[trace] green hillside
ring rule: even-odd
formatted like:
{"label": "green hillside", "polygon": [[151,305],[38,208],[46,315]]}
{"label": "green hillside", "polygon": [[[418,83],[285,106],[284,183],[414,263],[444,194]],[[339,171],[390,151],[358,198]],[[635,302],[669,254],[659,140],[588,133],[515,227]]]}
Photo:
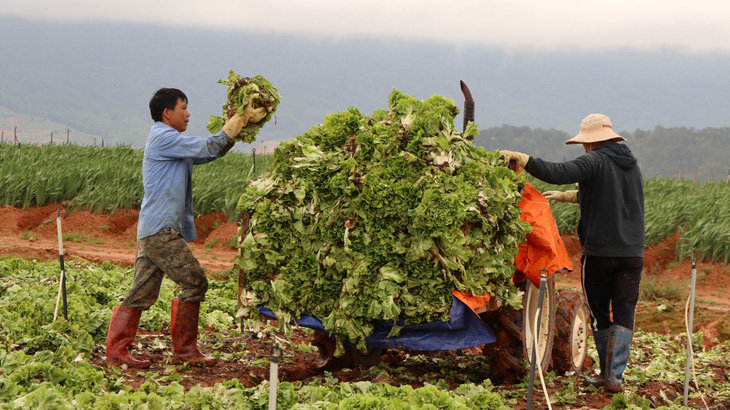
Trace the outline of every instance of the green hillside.
{"label": "green hillside", "polygon": [[[627,138],[627,144],[641,163],[643,173],[645,178],[654,177],[679,178],[694,181],[696,173],[698,181],[725,181],[730,173],[730,127],[697,129],[683,127],[667,128],[660,126],[651,131],[637,130],[632,132],[620,131],[621,135]],[[481,130],[474,143],[483,146],[488,150],[502,149],[515,150],[548,160],[558,162],[572,159],[584,153],[581,145],[564,145],[565,141],[575,135],[553,129],[548,130],[505,125]],[[576,135],[579,128],[576,123]]]}

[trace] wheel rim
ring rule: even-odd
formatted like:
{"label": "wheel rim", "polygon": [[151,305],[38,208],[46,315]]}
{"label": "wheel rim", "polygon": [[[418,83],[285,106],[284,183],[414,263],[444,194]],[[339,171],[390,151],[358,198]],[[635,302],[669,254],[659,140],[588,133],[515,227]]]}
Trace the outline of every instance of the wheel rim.
{"label": "wheel rim", "polygon": [[581,366],[587,353],[587,332],[588,314],[585,308],[580,308],[576,313],[571,332],[571,343],[573,364],[577,369]]}
{"label": "wheel rim", "polygon": [[[528,287],[525,307],[529,323],[525,325],[525,334],[527,357],[529,363],[532,360],[535,319],[539,305],[539,289],[531,284]],[[546,294],[543,299],[543,309],[541,309],[540,327],[537,348],[536,357],[539,363],[542,363],[547,351],[548,342],[550,333],[550,328],[549,299]]]}

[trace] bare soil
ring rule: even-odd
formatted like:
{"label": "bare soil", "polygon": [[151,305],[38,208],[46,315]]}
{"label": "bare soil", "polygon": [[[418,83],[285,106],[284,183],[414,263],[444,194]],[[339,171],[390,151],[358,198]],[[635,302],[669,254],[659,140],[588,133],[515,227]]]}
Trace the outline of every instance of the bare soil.
{"label": "bare soil", "polygon": [[[23,210],[10,206],[0,207],[0,257],[18,257],[40,260],[58,259],[57,211],[61,209],[65,260],[96,263],[107,261],[122,267],[132,266],[135,257],[138,210],[119,210],[105,216],[83,211],[66,213],[65,205],[53,204]],[[407,384],[417,387],[423,384],[426,375],[440,372],[438,361],[448,361],[472,368],[469,363],[481,354],[481,348],[431,353],[399,351],[389,351],[382,359],[388,366],[404,368],[408,378],[394,378],[395,372],[376,372],[360,369],[329,367],[326,374],[321,357],[310,344],[313,337],[303,330],[296,330],[289,346],[304,346],[287,350],[279,372],[279,380],[305,383],[331,375],[342,381],[366,380],[397,385]],[[645,257],[644,281],[655,283],[662,289],[676,287],[678,295],[673,299],[642,299],[637,309],[637,328],[652,332],[680,334],[685,330],[684,309],[689,290],[692,267],[690,261],[677,262],[676,248],[677,234],[647,249]],[[220,362],[213,368],[173,368],[184,378],[179,382],[187,388],[197,385],[206,386],[235,378],[248,387],[253,387],[268,379],[268,361],[258,366],[256,359],[270,358],[271,340],[248,332],[243,336],[228,340],[224,347],[216,347],[215,340],[200,340],[201,348],[208,352],[241,353],[247,360]],[[730,337],[730,297],[726,291],[730,286],[730,266],[724,261],[712,264],[706,261],[697,261],[696,301],[693,332],[702,331],[706,349]],[[231,246],[236,240],[237,226],[222,213],[196,217],[199,239],[189,244],[193,252],[213,279],[216,272],[231,269],[239,252]],[[135,354],[153,360],[152,371],[162,375],[169,374],[170,349],[160,349],[152,340],[159,339],[170,345],[169,330],[165,329],[162,333],[141,333],[135,344]],[[563,235],[575,269],[571,272],[559,274],[556,280],[557,287],[580,288],[580,245],[574,235]],[[612,394],[600,392],[579,395],[581,402],[566,408],[602,408],[610,404]],[[650,382],[640,387],[647,397],[666,395],[681,396],[683,386]],[[452,388],[465,381],[481,382],[490,375],[469,369],[470,376],[442,377]],[[144,374],[130,368],[124,371],[125,383],[137,387],[146,380]],[[99,345],[93,361],[104,366],[104,346]],[[719,378],[729,373],[730,363],[716,370]],[[417,354],[429,357],[434,360],[406,360]],[[709,398],[708,404],[717,408],[730,404],[714,402]],[[694,407],[703,407],[699,401]]]}

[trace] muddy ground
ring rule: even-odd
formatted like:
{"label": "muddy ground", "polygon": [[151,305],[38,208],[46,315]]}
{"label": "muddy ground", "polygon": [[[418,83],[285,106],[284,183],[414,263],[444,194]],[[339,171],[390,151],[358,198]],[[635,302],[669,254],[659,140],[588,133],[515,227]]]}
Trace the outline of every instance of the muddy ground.
{"label": "muddy ground", "polygon": [[[0,257],[13,256],[39,260],[58,259],[58,249],[56,217],[57,209],[62,211],[65,259],[69,261],[110,262],[123,267],[132,265],[136,248],[136,225],[139,211],[123,209],[104,216],[84,211],[66,213],[64,205],[54,204],[22,210],[11,206],[0,207]],[[366,380],[397,385],[407,384],[417,387],[426,382],[437,382],[436,375],[452,387],[468,381],[479,383],[491,375],[484,366],[480,348],[434,353],[399,351],[389,351],[382,360],[387,365],[370,369],[322,368],[323,363],[316,349],[311,346],[312,334],[298,329],[288,344],[280,370],[280,380],[307,383],[317,378],[334,377],[342,381]],[[681,300],[671,301],[641,300],[637,311],[637,328],[656,333],[681,334],[685,325],[683,311],[692,269],[688,260],[678,264],[675,249],[677,234],[660,243],[652,245],[646,252],[644,278],[660,289],[674,287],[685,290]],[[256,361],[270,357],[271,339],[245,332],[226,341],[223,347],[211,340],[201,342],[201,347],[209,353],[219,349],[242,359],[220,363],[214,368],[176,369],[183,378],[179,382],[188,388],[197,385],[209,386],[221,381],[236,378],[245,386],[254,386],[268,379],[268,361]],[[706,348],[730,338],[730,297],[727,292],[730,287],[730,266],[723,261],[714,264],[699,260],[697,267],[696,302],[693,331],[703,331]],[[235,222],[229,222],[224,214],[198,216],[196,220],[199,238],[189,245],[212,278],[219,272],[231,268],[237,256],[237,250],[232,247],[238,231]],[[169,331],[165,330],[160,334],[141,334],[136,345],[137,354],[151,358],[155,365],[149,370],[161,375],[168,373],[169,349],[159,349],[159,339],[169,344]],[[556,287],[580,288],[579,275],[580,246],[575,235],[564,235],[564,239],[576,270],[557,276]],[[579,402],[558,408],[601,408],[610,404],[612,395],[599,391],[579,394]],[[649,382],[641,386],[642,396],[653,397],[682,395],[682,385]],[[129,369],[124,376],[127,383],[136,387],[147,379],[144,374]],[[719,379],[729,377],[730,363],[725,363],[713,370]],[[730,404],[707,398],[709,406],[720,409]],[[95,360],[103,366],[103,346],[99,346]],[[517,397],[523,386],[504,384],[501,389],[515,389]],[[540,408],[540,396],[536,396],[536,408]],[[444,371],[446,367],[463,371]],[[704,407],[700,401],[694,407]]]}

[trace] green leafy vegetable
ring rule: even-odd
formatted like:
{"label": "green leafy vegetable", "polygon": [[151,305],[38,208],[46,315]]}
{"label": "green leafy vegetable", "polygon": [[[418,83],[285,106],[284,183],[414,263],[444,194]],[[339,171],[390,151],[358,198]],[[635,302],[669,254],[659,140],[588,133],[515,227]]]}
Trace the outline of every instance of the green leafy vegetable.
{"label": "green leafy vegetable", "polygon": [[227,79],[222,79],[217,82],[228,85],[226,102],[223,106],[223,117],[211,116],[207,128],[212,133],[218,133],[228,119],[237,114],[242,114],[245,107],[250,103],[256,108],[265,108],[268,114],[259,122],[247,124],[233,140],[249,143],[255,141],[255,137],[266,122],[270,120],[278,107],[281,98],[276,88],[262,76],[258,75],[252,78],[239,76],[231,70]]}
{"label": "green leafy vegetable", "polygon": [[393,90],[389,98],[389,111],[379,110],[369,117],[355,108],[328,115],[323,122],[291,141],[282,143],[274,152],[271,172],[250,184],[240,199],[237,209],[250,215],[240,265],[246,272],[246,306],[241,313],[254,326],[261,325],[256,305],[263,305],[275,311],[284,330],[288,330],[288,322],[306,314],[315,316],[342,341],[348,340],[364,347],[364,339],[372,333],[373,321],[389,321],[395,326],[391,334],[398,334],[397,325],[447,320],[454,289],[474,294],[490,294],[511,302],[516,291],[511,282],[518,247],[531,227],[520,221],[520,191],[525,182],[524,177],[508,170],[498,151],[487,152],[467,139],[478,131],[472,122],[463,134],[454,130],[454,118],[459,112],[453,101],[437,95],[422,101]]}

